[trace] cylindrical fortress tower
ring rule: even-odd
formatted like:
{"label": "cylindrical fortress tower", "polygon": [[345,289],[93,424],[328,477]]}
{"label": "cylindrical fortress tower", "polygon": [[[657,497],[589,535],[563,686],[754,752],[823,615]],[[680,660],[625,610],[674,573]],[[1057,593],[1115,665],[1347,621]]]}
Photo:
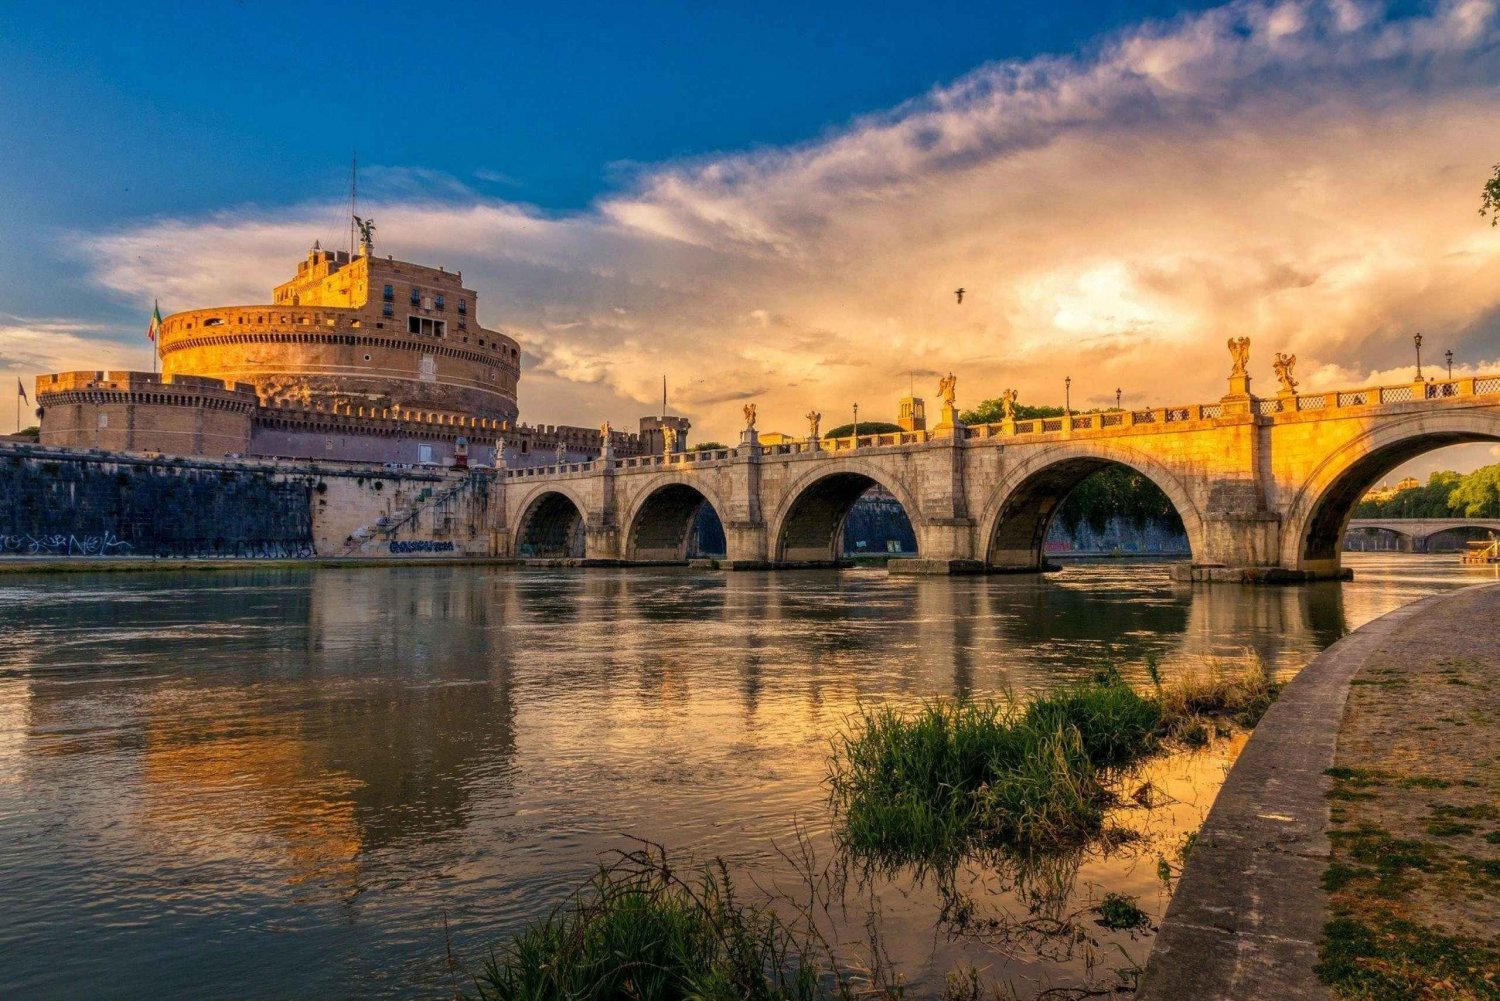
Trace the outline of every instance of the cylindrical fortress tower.
{"label": "cylindrical fortress tower", "polygon": [[348,407],[399,408],[516,422],[519,349],[515,339],[478,326],[476,293],[463,287],[461,274],[364,254],[351,260],[347,253],[315,249],[299,264],[296,278],[275,288],[271,304],[200,309],[172,314],[163,321],[160,348],[163,374],[204,376],[253,386],[264,404],[284,402],[333,410]]}

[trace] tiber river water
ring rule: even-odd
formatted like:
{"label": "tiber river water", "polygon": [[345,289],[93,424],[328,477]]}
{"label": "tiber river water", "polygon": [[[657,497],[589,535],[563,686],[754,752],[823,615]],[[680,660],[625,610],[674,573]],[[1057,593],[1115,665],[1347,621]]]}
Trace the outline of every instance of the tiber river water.
{"label": "tiber river water", "polygon": [[[1163,565],[1110,562],[1040,577],[890,578],[880,570],[767,574],[677,570],[530,570],[469,567],[0,577],[0,996],[7,998],[445,998],[506,934],[543,912],[631,835],[699,856],[725,855],[748,887],[798,883],[781,853],[796,849],[799,826],[820,865],[834,856],[825,781],[828,737],[861,700],[913,703],[931,695],[1039,691],[1113,660],[1138,678],[1144,654],[1156,651],[1169,674],[1189,660],[1254,652],[1288,673],[1355,626],[1422,595],[1490,578],[1446,556],[1349,555],[1354,583],[1280,588],[1173,586]],[[1082,945],[1006,937],[997,921],[1026,914],[1004,866],[975,862],[955,876],[968,926],[942,921],[934,881],[903,872],[850,882],[837,932],[856,957],[873,909],[885,950],[921,998],[935,995],[953,964],[969,960],[1025,998],[1040,987],[1103,983],[1150,951],[1150,935],[1110,934],[1085,919]],[[1177,800],[1122,817],[1149,838],[1112,854],[1094,849],[1064,866],[1065,910],[1085,909],[1107,891],[1132,893],[1156,917],[1170,897],[1156,869],[1202,821],[1240,740],[1227,739],[1154,765],[1151,778]]]}

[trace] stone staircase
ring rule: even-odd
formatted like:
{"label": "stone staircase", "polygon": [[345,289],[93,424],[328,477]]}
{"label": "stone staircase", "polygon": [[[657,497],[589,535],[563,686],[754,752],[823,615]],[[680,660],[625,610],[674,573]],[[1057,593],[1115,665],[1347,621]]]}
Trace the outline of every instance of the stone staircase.
{"label": "stone staircase", "polygon": [[488,551],[488,538],[460,538],[458,530],[465,521],[460,510],[463,504],[488,489],[488,479],[478,473],[470,473],[462,481],[442,489],[425,488],[411,501],[353,532],[344,547],[342,556],[430,555],[485,555]]}

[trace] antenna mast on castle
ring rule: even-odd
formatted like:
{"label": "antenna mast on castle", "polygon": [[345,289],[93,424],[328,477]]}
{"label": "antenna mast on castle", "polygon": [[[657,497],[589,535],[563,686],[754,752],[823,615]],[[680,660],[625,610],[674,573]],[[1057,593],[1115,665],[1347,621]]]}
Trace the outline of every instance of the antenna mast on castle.
{"label": "antenna mast on castle", "polygon": [[664,373],[662,380],[663,387],[662,400],[662,410],[661,415],[664,420],[667,414],[667,379]]}

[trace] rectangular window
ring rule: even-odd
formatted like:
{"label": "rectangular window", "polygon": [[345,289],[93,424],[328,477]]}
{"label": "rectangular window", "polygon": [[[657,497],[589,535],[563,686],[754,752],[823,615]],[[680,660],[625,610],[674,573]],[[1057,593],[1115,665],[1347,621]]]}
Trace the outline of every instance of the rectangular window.
{"label": "rectangular window", "polygon": [[387,303],[383,308],[383,316],[387,318],[392,318],[394,314],[393,306]]}
{"label": "rectangular window", "polygon": [[408,315],[408,333],[437,337],[441,338],[445,336],[446,321],[417,316]]}
{"label": "rectangular window", "polygon": [[458,312],[461,314],[467,314],[467,300],[461,297],[458,301]]}
{"label": "rectangular window", "polygon": [[103,429],[108,428],[108,414],[104,413],[100,413],[98,416],[98,428]]}
{"label": "rectangular window", "polygon": [[393,301],[394,297],[394,287],[390,284],[385,284],[383,287],[383,299],[388,302]]}
{"label": "rectangular window", "polygon": [[436,295],[434,300],[436,310],[445,310],[445,297],[441,294]]}
{"label": "rectangular window", "polygon": [[421,303],[421,297],[420,290],[414,286],[410,291],[410,302],[412,306],[419,306]]}
{"label": "rectangular window", "polygon": [[432,444],[418,443],[418,462],[422,464],[430,464],[434,462],[434,452]]}

